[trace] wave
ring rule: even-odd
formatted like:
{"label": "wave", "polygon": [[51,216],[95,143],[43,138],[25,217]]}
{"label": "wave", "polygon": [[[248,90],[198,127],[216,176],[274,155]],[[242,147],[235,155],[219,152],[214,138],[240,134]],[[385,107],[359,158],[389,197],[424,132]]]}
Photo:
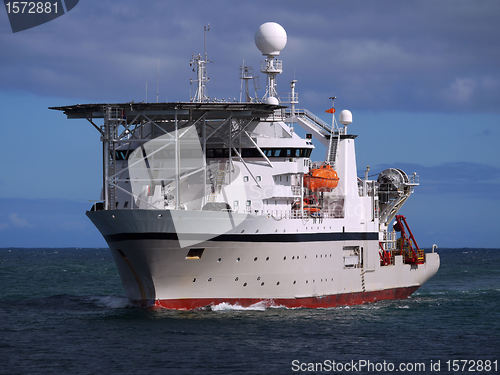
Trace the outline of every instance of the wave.
{"label": "wave", "polygon": [[24,308],[28,307],[33,309],[50,310],[80,311],[89,309],[94,310],[97,308],[118,309],[133,307],[133,305],[126,297],[120,296],[107,296],[103,295],[99,296],[82,296],[66,294],[57,295],[29,298],[20,298],[17,296],[8,296],[5,298],[0,299],[0,306],[11,307],[23,306]]}
{"label": "wave", "polygon": [[119,296],[91,296],[86,299],[99,307],[104,307],[114,309],[119,309],[124,308],[133,307],[133,305],[128,298]]}
{"label": "wave", "polygon": [[286,309],[286,307],[281,305],[277,305],[269,302],[270,301],[261,301],[246,307],[244,307],[238,304],[232,304],[225,302],[220,303],[216,305],[212,305],[209,307],[211,311],[264,311],[269,308],[282,308]]}

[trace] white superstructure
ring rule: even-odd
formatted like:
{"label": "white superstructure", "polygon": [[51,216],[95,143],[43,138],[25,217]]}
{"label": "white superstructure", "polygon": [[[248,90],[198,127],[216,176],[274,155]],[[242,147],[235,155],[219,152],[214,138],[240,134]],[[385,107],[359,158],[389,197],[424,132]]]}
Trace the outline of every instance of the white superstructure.
{"label": "white superstructure", "polygon": [[[191,102],[95,104],[60,107],[70,118],[87,118],[101,134],[103,145],[103,202],[95,204],[87,214],[104,236],[115,258],[126,292],[131,300],[147,305],[187,309],[225,302],[247,305],[264,300],[271,304],[295,307],[325,307],[407,297],[439,269],[439,255],[433,252],[425,254],[418,246],[404,218],[396,214],[418,184],[415,174],[411,178],[398,168],[385,170],[374,180],[358,178],[355,154],[355,137],[348,131],[353,116],[347,109],[340,112],[338,127],[332,106],[332,126],[328,125],[309,111],[295,108],[298,103],[293,80],[290,110],[279,101],[275,78],[282,70],[282,63],[277,57],[286,44],[287,34],[280,25],[269,21],[261,26],[255,36],[256,46],[267,57],[261,71],[267,75],[266,92],[260,102],[231,103],[211,100],[205,92],[207,54],[195,56],[192,62],[196,67],[198,90]],[[324,163],[313,163],[310,159],[314,139],[328,147]],[[294,132],[293,124],[302,126],[308,133],[304,139]],[[96,125],[96,119],[103,119],[102,126]],[[395,227],[389,226],[396,217]]]}

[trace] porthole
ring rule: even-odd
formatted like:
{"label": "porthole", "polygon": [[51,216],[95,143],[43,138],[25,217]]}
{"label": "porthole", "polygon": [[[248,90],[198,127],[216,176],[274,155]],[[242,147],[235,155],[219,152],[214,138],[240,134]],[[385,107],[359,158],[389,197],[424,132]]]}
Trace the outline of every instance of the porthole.
{"label": "porthole", "polygon": [[237,277],[236,276],[235,281],[238,281],[239,279],[239,277]]}
{"label": "porthole", "polygon": [[162,214],[158,214],[157,217],[159,219],[160,219],[164,216]]}
{"label": "porthole", "polygon": [[259,275],[257,278],[257,281],[260,281],[261,277]]}
{"label": "porthole", "polygon": [[294,279],[293,284],[296,284],[296,280],[295,281]]}
{"label": "porthole", "polygon": [[266,257],[266,261],[270,260],[269,259],[269,257]]}
{"label": "porthole", "polygon": [[286,256],[284,256],[283,260],[286,260]]}
{"label": "porthole", "polygon": [[254,261],[257,261],[258,258],[256,257],[255,256]]}
{"label": "porthole", "polygon": [[247,285],[246,281],[243,285],[245,288]]}
{"label": "porthole", "polygon": [[240,262],[240,258],[238,257],[236,261],[239,262]]}
{"label": "porthole", "polygon": [[308,280],[306,280],[306,284],[308,284]]}
{"label": "porthole", "polygon": [[279,280],[276,284],[276,285],[280,285],[280,284]]}
{"label": "porthole", "polygon": [[263,282],[259,285],[264,286],[264,282]]}
{"label": "porthole", "polygon": [[212,280],[211,276],[209,279],[208,277],[208,282],[211,282]]}
{"label": "porthole", "polygon": [[295,258],[295,256],[292,256],[292,260],[296,259]]}
{"label": "porthole", "polygon": [[193,278],[193,282],[196,282],[196,278]]}
{"label": "porthole", "polygon": [[307,259],[307,255],[305,255],[304,258]]}
{"label": "porthole", "polygon": [[217,262],[219,262],[219,264],[222,260],[222,258],[218,258]]}

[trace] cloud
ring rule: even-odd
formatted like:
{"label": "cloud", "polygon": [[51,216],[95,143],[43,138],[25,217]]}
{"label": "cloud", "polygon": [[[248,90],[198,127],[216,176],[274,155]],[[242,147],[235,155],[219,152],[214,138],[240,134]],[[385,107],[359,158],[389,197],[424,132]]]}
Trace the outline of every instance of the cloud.
{"label": "cloud", "polygon": [[493,131],[490,129],[484,129],[477,135],[485,137],[489,137],[493,135]]}
{"label": "cloud", "polygon": [[32,223],[31,225],[26,219],[22,217],[17,213],[10,213],[5,220],[5,222],[0,222],[0,230],[6,230],[10,228],[18,228],[16,229],[24,228],[28,228],[32,227]]}
{"label": "cloud", "polygon": [[476,89],[477,85],[474,79],[466,78],[458,78],[454,80],[454,81],[446,91],[445,95],[452,101],[458,104],[464,104],[469,101],[470,101]]}
{"label": "cloud", "polygon": [[20,216],[18,213],[13,213],[9,215],[10,224],[11,223],[14,227],[19,228],[24,228],[29,227],[31,226],[29,222],[25,219],[21,217]]}
{"label": "cloud", "polygon": [[78,202],[59,199],[32,199],[10,198],[0,198],[0,206],[5,214],[0,215],[0,247],[14,246],[19,247],[65,247],[106,246],[102,237],[85,215],[85,211],[89,208],[89,202]]}
{"label": "cloud", "polygon": [[[374,4],[358,1],[346,1],[296,4],[291,8],[286,0],[246,2],[236,5],[227,1],[157,2],[138,3],[131,0],[122,0],[118,7],[114,1],[106,0],[96,4],[82,3],[66,16],[36,28],[15,34],[0,33],[0,46],[4,52],[0,61],[0,90],[20,90],[38,94],[72,98],[84,98],[88,101],[144,100],[146,80],[152,88],[159,81],[161,99],[186,100],[189,92],[188,81],[192,76],[187,63],[192,53],[201,52],[203,45],[202,25],[210,23],[212,28],[207,39],[209,55],[214,63],[209,66],[210,83],[208,89],[212,96],[233,97],[239,94],[238,68],[244,58],[257,69],[261,57],[253,44],[253,34],[259,24],[272,19],[282,23],[288,31],[289,43],[283,52],[284,68],[281,82],[293,78],[295,72],[299,82],[298,90],[328,98],[332,91],[362,109],[463,111],[465,102],[474,110],[498,111],[500,107],[500,42],[496,35],[500,3],[494,0],[473,3],[466,1],[417,2],[379,1]],[[284,96],[289,85],[278,86]],[[156,67],[159,59],[161,68],[157,73]],[[266,15],[261,12],[265,5]]]}
{"label": "cloud", "polygon": [[443,99],[453,105],[467,105],[463,108],[469,108],[477,102],[476,97],[483,99],[488,101],[487,95],[494,95],[500,86],[500,80],[492,77],[479,75],[474,78],[468,78],[464,77],[456,78],[451,82],[447,88],[443,90]]}
{"label": "cloud", "polygon": [[[500,197],[498,193],[500,190],[500,168],[485,164],[480,163],[460,162],[446,163],[435,166],[424,166],[416,164],[404,163],[396,165],[377,165],[372,169],[377,172],[387,168],[399,168],[405,171],[409,175],[416,171],[419,176],[420,184],[416,189],[417,193],[430,194],[445,197],[460,204],[460,198],[472,198],[483,199],[493,201],[498,201]],[[453,194],[453,198],[449,196]]]}

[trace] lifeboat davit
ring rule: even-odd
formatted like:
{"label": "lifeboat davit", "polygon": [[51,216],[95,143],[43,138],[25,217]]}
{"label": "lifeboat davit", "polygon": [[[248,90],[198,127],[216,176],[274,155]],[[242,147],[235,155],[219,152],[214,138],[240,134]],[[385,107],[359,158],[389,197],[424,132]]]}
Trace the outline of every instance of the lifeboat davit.
{"label": "lifeboat davit", "polygon": [[328,192],[332,190],[337,187],[339,179],[336,171],[328,164],[324,164],[318,168],[311,169],[308,174],[304,175],[304,186],[310,190],[314,192]]}

